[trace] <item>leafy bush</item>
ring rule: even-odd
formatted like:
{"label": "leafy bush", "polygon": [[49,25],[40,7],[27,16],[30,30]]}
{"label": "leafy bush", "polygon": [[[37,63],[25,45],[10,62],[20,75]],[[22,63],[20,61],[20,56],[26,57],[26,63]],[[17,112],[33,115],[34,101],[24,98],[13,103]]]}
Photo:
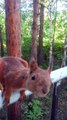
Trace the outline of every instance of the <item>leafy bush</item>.
{"label": "leafy bush", "polygon": [[[54,43],[53,52],[54,61],[54,65],[56,65],[56,67],[59,67],[61,64],[63,58],[64,48],[64,43],[61,41],[57,42],[59,41],[55,41]],[[45,40],[43,49],[44,53],[43,51],[44,55],[44,60],[47,65],[48,65],[49,57],[50,43],[49,39],[48,41],[46,41]]]}
{"label": "leafy bush", "polygon": [[[56,68],[60,67],[63,57],[64,49],[64,43],[63,42],[59,42],[57,40],[54,44],[53,50],[54,64],[55,65],[56,63]],[[31,47],[31,37],[26,39],[25,39],[22,44],[22,48],[23,58],[24,58],[28,60],[30,59]],[[44,41],[43,46],[43,50],[44,58],[43,56],[44,61],[43,59],[44,63],[43,61],[43,67],[47,68],[46,67],[48,66],[49,58],[50,42],[48,39],[48,41]]]}
{"label": "leafy bush", "polygon": [[22,44],[22,54],[24,59],[29,60],[30,56],[31,48],[31,39],[28,38],[24,40]]}
{"label": "leafy bush", "polygon": [[22,111],[24,112],[24,116],[23,119],[25,116],[25,120],[27,119],[28,120],[41,120],[42,114],[42,112],[40,102],[38,99],[33,99],[31,102],[27,103],[27,107],[26,104],[23,103],[22,106]]}

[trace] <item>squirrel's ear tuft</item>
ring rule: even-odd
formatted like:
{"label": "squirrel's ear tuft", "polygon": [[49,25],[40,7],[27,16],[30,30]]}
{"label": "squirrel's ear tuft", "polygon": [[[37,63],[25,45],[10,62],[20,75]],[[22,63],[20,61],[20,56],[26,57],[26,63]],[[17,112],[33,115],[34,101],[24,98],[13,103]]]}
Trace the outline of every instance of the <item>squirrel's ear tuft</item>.
{"label": "squirrel's ear tuft", "polygon": [[52,70],[51,67],[48,67],[47,69],[49,73],[50,74]]}
{"label": "squirrel's ear tuft", "polygon": [[19,57],[16,58],[24,65],[24,67],[28,68],[28,62],[25,60]]}
{"label": "squirrel's ear tuft", "polygon": [[35,59],[33,57],[30,61],[30,71],[32,72],[36,70],[38,66],[38,65]]}

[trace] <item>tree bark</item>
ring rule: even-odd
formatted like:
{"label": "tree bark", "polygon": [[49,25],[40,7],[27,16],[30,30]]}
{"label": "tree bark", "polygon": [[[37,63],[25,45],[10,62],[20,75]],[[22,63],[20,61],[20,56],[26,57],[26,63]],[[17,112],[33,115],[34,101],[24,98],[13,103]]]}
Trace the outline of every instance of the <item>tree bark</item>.
{"label": "tree bark", "polygon": [[20,111],[21,106],[20,102],[16,102],[16,103],[10,105],[7,110],[7,116],[8,120],[21,120],[21,109]]}
{"label": "tree bark", "polygon": [[49,66],[52,67],[54,66],[52,66],[53,64],[53,45],[54,43],[53,32],[52,20],[51,11],[51,3],[50,5],[50,45],[49,58]]}
{"label": "tree bark", "polygon": [[4,55],[4,49],[2,36],[2,27],[0,25],[0,44],[1,56],[2,58]]}
{"label": "tree bark", "polygon": [[53,61],[54,63],[53,58],[53,53],[54,39],[56,27],[56,23],[57,13],[57,0],[55,1],[56,3],[55,2],[56,6],[55,10],[56,9],[55,11],[54,22],[53,24],[52,22],[52,2],[50,2],[50,10],[49,11],[50,15],[49,13],[50,19],[50,45],[49,58],[49,66],[52,67],[53,70]]}
{"label": "tree bark", "polygon": [[17,56],[19,56],[20,58],[21,54],[21,36],[20,21],[20,1],[18,0],[5,0],[5,4],[6,18],[5,25],[6,23],[6,31],[7,45],[7,49],[8,55]]}
{"label": "tree bark", "polygon": [[[16,56],[21,57],[21,36],[20,21],[20,1],[18,0],[5,0],[5,6],[6,20],[5,22],[6,26],[6,36],[7,40],[6,45],[7,43],[7,48],[8,56]],[[20,120],[21,119],[20,106],[20,102],[16,102],[16,103],[9,106],[7,110],[7,112],[8,120]]]}
{"label": "tree bark", "polygon": [[[40,25],[39,36],[39,40],[38,53],[38,64],[41,65],[43,61],[43,32],[44,20],[44,6],[45,5],[41,4],[40,11]],[[44,0],[41,1],[44,3]]]}
{"label": "tree bark", "polygon": [[33,18],[32,31],[32,43],[31,54],[31,58],[34,57],[37,62],[37,33],[38,19],[39,8],[38,1],[40,0],[33,0]]}

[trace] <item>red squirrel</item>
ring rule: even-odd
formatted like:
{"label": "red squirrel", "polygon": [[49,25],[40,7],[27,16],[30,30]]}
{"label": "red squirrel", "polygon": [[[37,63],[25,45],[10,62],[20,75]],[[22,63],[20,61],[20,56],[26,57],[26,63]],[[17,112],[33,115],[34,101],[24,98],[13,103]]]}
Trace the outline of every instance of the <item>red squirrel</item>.
{"label": "red squirrel", "polygon": [[9,57],[4,57],[0,58],[0,84],[2,91],[3,89],[3,93],[5,96],[5,100],[6,104],[8,104],[10,99],[11,93],[16,90],[19,89],[23,90],[22,91],[21,94],[21,98],[23,98],[23,93],[22,95],[23,91],[25,91],[27,89],[31,91],[32,92],[34,93],[32,94],[39,96],[39,97],[43,97],[49,92],[51,85],[51,81],[50,74],[51,70],[49,68],[46,70],[44,70],[39,67],[38,66],[37,62],[33,59],[31,61],[29,67],[27,61],[24,60],[20,58],[11,56],[7,56]]}

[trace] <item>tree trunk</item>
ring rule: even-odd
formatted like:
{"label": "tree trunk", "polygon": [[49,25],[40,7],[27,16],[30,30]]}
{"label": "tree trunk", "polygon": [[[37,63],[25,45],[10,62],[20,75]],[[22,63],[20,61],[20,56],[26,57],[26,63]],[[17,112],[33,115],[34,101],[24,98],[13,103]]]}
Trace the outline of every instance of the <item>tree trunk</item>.
{"label": "tree trunk", "polygon": [[64,52],[64,56],[62,62],[62,66],[61,64],[62,67],[67,65],[67,37],[66,35],[65,39]]}
{"label": "tree trunk", "polygon": [[[43,32],[44,20],[44,6],[45,5],[41,4],[40,11],[40,25],[39,36],[39,40],[38,53],[38,64],[41,65],[43,61]],[[44,2],[44,0],[41,1]]]}
{"label": "tree trunk", "polygon": [[33,0],[33,18],[32,31],[32,42],[31,55],[31,59],[33,56],[36,60],[37,62],[37,31],[38,17],[39,10],[38,1],[40,0]]}
{"label": "tree trunk", "polygon": [[21,110],[21,106],[20,102],[17,102],[11,105],[7,108],[7,116],[8,120],[21,120],[21,112],[20,108]]}
{"label": "tree trunk", "polygon": [[56,6],[55,10],[56,8],[55,12],[54,21],[54,23],[52,23],[52,1],[50,4],[50,12],[49,10],[50,16],[50,45],[49,58],[49,67],[50,65],[53,69],[53,51],[54,39],[56,27],[56,21],[57,15],[57,0],[55,1],[56,3],[54,4],[56,4],[55,8]]}
{"label": "tree trunk", "polygon": [[0,25],[0,44],[1,56],[2,58],[4,55],[4,49],[2,36],[2,27]]}
{"label": "tree trunk", "polygon": [[54,67],[52,66],[53,62],[53,42],[54,44],[53,32],[52,20],[51,11],[51,4],[50,7],[50,45],[49,58],[49,66]]}
{"label": "tree trunk", "polygon": [[50,45],[49,58],[49,66],[53,65],[52,64],[53,52],[53,41],[54,43],[53,37],[53,33],[52,22],[51,9],[51,4],[50,6]]}
{"label": "tree trunk", "polygon": [[8,55],[17,56],[19,56],[20,58],[21,54],[21,36],[20,21],[20,1],[18,0],[5,0],[5,4],[6,18],[6,30],[7,44],[7,49]]}
{"label": "tree trunk", "polygon": [[[6,19],[5,23],[6,21],[6,31],[7,45],[7,51],[9,56],[16,56],[21,57],[21,36],[20,21],[20,1],[18,0],[5,0],[5,7]],[[20,110],[20,104],[21,103],[17,102],[14,104],[9,106],[7,111],[9,112],[7,112],[8,120],[20,120],[21,119]]]}

